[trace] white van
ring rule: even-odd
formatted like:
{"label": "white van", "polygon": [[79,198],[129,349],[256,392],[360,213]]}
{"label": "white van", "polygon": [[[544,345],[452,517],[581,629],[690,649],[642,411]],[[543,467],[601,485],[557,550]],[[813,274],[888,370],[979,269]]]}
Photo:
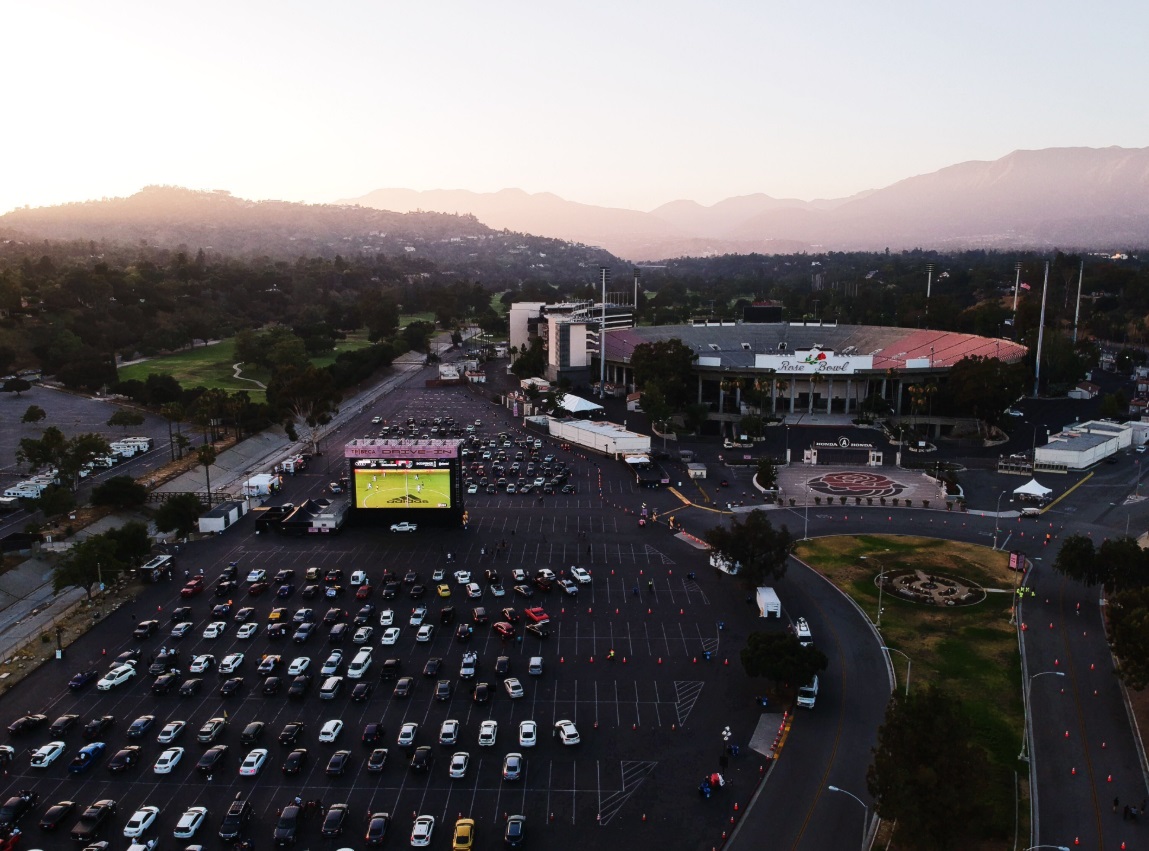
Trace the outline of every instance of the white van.
{"label": "white van", "polygon": [[350,581],[353,586],[360,586],[368,584],[368,581],[366,572],[362,570],[357,570],[352,572]]}
{"label": "white van", "polygon": [[361,679],[366,673],[370,666],[372,659],[372,652],[371,648],[363,648],[355,656],[349,666],[347,672],[348,679]]}
{"label": "white van", "polygon": [[797,706],[805,708],[814,708],[816,702],[819,686],[819,679],[816,674],[811,683],[798,689]]}
{"label": "white van", "polygon": [[795,633],[799,640],[801,646],[812,646],[814,642],[812,637],[812,633],[806,620],[804,617],[799,617],[796,622],[794,628]]}
{"label": "white van", "polygon": [[541,676],[543,673],[543,659],[539,656],[533,656],[535,657],[530,657],[528,667],[528,674],[535,676]]}

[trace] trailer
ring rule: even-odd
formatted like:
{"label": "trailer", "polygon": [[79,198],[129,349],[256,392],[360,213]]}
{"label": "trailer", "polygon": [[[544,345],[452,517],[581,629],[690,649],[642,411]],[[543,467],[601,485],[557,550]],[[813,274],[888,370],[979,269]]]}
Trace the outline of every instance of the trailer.
{"label": "trailer", "polygon": [[651,451],[650,436],[627,431],[622,425],[603,421],[591,422],[583,420],[545,418],[531,418],[531,423],[536,423],[540,420],[544,421],[551,436],[563,442],[614,458],[620,458],[629,454],[647,454]]}
{"label": "trailer", "polygon": [[756,593],[756,599],[761,617],[781,617],[781,601],[772,587],[758,587]]}
{"label": "trailer", "polygon": [[258,474],[250,478],[243,483],[243,495],[246,497],[254,497],[267,496],[278,490],[280,485],[279,478],[272,474]]}

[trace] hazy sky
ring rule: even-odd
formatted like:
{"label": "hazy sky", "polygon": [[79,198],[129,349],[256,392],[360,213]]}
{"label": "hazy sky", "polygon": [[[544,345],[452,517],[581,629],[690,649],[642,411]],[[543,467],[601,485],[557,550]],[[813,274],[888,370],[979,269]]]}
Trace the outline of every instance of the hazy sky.
{"label": "hazy sky", "polygon": [[1143,94],[1149,74],[1149,3],[1093,2],[786,0],[503,2],[230,1],[189,3],[68,0],[4,2],[0,79],[5,80],[0,153],[0,210],[130,194],[151,183],[227,190],[244,197],[324,202],[385,187],[549,191],[580,202],[646,209],[683,197],[709,204],[730,196],[762,192],[778,197],[840,197],[967,160],[993,160],[1016,149],[1067,146],[1149,146]]}

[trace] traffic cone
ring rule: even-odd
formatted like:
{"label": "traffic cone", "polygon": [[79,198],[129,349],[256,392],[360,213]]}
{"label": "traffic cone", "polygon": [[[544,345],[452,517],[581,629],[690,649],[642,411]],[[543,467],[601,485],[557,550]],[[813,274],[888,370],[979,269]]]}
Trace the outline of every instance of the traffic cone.
{"label": "traffic cone", "polygon": [[646,813],[643,813],[642,816],[642,822],[645,823],[647,822],[647,817]]}
{"label": "traffic cone", "polygon": [[739,805],[736,801],[733,806],[734,812],[738,812],[739,810]]}
{"label": "traffic cone", "polygon": [[697,662],[697,657],[694,657],[693,659],[693,663],[696,664]]}
{"label": "traffic cone", "polygon": [[1066,730],[1064,736],[1067,740],[1069,737],[1069,732],[1070,731]]}
{"label": "traffic cone", "polygon": [[680,610],[680,616],[684,614],[684,611],[681,607]]}
{"label": "traffic cone", "polygon": [[1112,783],[1113,779],[1111,774],[1107,776],[1107,783]]}
{"label": "traffic cone", "polygon": [[1071,767],[1071,776],[1075,776],[1076,774],[1076,769],[1075,767]]}
{"label": "traffic cone", "polygon": [[1056,668],[1057,667],[1059,666],[1059,659],[1055,658],[1054,664]]}
{"label": "traffic cone", "polygon": [[724,660],[724,665],[729,665],[729,660],[730,659],[726,658]]}
{"label": "traffic cone", "polygon": [[1090,669],[1091,671],[1095,670],[1095,664],[1093,663],[1090,664]]}
{"label": "traffic cone", "polygon": [[592,663],[594,662],[594,658],[592,655],[589,660],[591,664]]}
{"label": "traffic cone", "polygon": [[622,660],[625,665],[627,662],[627,657],[624,656]]}
{"label": "traffic cone", "polygon": [[658,662],[657,662],[660,666],[662,663],[662,658],[660,657],[658,657]]}
{"label": "traffic cone", "polygon": [[565,657],[560,656],[560,664],[565,662]]}

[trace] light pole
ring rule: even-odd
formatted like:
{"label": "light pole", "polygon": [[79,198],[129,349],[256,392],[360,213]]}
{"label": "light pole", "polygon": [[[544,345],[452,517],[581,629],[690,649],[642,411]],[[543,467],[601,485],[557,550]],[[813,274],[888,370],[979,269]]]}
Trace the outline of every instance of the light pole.
{"label": "light pole", "polygon": [[722,756],[725,756],[728,749],[732,733],[729,726],[725,726],[721,733],[721,737],[723,742]]}
{"label": "light pole", "polygon": [[891,572],[890,570],[885,570],[877,575],[877,581],[879,588],[879,600],[876,624],[877,629],[880,630],[881,626],[881,620],[884,609],[882,604],[883,598],[883,592],[884,588],[882,578],[885,574]]}
{"label": "light pole", "polygon": [[1030,697],[1033,680],[1039,676],[1048,675],[1052,675],[1064,677],[1065,673],[1061,671],[1043,671],[1031,675],[1027,683],[1023,705],[1024,723],[1022,749],[1018,759],[1025,762],[1029,762],[1029,756],[1027,750],[1029,731],[1029,718],[1028,711],[1030,703]]}
{"label": "light pole", "polygon": [[869,819],[869,808],[867,804],[854,794],[846,790],[833,785],[828,785],[828,791],[845,794],[857,801],[864,808],[864,817],[862,827],[862,840],[861,845],[862,851],[865,851],[866,847],[867,830]]}
{"label": "light pole", "polygon": [[896,652],[903,656],[907,661],[907,674],[905,686],[905,696],[908,697],[910,685],[910,680],[912,668],[912,661],[908,655],[905,652],[898,649],[887,646],[882,646],[881,649],[890,652]]}
{"label": "light pole", "polygon": [[808,528],[809,506],[810,498],[809,475],[806,473],[805,480],[805,490],[804,527],[803,541],[808,540]]}
{"label": "light pole", "polygon": [[993,543],[993,549],[997,550],[998,537],[999,533],[1000,513],[1000,505],[1002,497],[1005,496],[1008,491],[1002,491],[999,495],[995,512],[995,525]]}

